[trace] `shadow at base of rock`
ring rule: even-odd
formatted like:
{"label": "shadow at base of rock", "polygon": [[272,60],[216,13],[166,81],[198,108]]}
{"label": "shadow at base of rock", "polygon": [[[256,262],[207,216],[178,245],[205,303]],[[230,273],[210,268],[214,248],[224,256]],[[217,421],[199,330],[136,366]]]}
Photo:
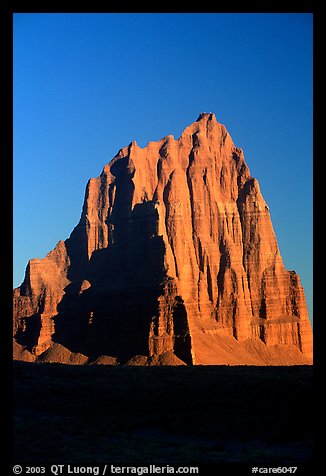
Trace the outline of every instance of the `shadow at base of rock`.
{"label": "shadow at base of rock", "polygon": [[[165,246],[162,236],[158,236],[158,214],[153,201],[144,202],[131,209],[132,190],[128,199],[116,197],[115,207],[120,207],[119,213],[112,212],[110,219],[111,235],[111,245],[107,248],[94,251],[83,276],[78,276],[65,290],[65,294],[58,306],[58,314],[54,317],[55,329],[52,341],[62,345],[74,353],[81,353],[93,359],[103,355],[116,357],[120,363],[126,363],[133,357],[139,355],[150,356],[149,342],[150,328],[159,315],[159,297],[164,295],[164,290],[171,278],[167,278],[164,262]],[[170,338],[176,355],[187,363],[191,363],[190,339],[185,308],[181,298],[177,295],[172,317],[176,331],[175,336]]]}

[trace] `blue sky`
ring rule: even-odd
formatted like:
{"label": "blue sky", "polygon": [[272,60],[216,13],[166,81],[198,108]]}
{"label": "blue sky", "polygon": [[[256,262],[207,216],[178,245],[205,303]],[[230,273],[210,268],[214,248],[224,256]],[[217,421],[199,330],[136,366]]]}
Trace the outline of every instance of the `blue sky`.
{"label": "blue sky", "polygon": [[141,147],[170,133],[178,137],[186,126],[195,121],[200,112],[214,112],[218,121],[226,126],[235,144],[243,149],[251,174],[259,180],[262,193],[269,206],[281,253],[286,267],[299,273],[305,290],[310,315],[312,319],[312,126],[312,44],[313,14],[230,13],[128,14],[28,14],[14,14],[14,287],[22,282],[28,259],[44,257],[60,239],[67,239],[79,219],[87,180],[100,174],[104,165],[123,147],[135,139]]}

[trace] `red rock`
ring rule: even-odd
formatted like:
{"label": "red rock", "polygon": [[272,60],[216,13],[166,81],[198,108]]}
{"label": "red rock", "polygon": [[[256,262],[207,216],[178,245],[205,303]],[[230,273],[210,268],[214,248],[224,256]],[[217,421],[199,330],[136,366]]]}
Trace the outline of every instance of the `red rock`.
{"label": "red rock", "polygon": [[151,142],[143,149],[134,142],[119,151],[98,178],[89,180],[80,222],[66,241],[61,241],[43,260],[30,260],[23,284],[14,291],[15,311],[15,340],[36,356],[42,355],[57,342],[73,353],[80,353],[94,360],[102,355],[112,356],[122,363],[149,365],[172,364],[229,364],[280,365],[312,363],[312,333],[303,291],[298,274],[284,267],[272,225],[268,207],[262,196],[257,180],[251,176],[241,149],[236,147],[224,126],[217,122],[214,115],[202,113],[198,120],[186,128],[177,140],[170,135],[157,142]]}
{"label": "red rock", "polygon": [[41,362],[56,363],[58,362],[66,364],[75,365],[82,365],[88,363],[88,357],[78,352],[75,353],[70,351],[60,344],[54,343],[37,358],[37,362]]}
{"label": "red rock", "polygon": [[100,356],[93,362],[92,363],[92,364],[101,365],[108,365],[113,366],[118,365],[118,362],[116,357],[106,356]]}

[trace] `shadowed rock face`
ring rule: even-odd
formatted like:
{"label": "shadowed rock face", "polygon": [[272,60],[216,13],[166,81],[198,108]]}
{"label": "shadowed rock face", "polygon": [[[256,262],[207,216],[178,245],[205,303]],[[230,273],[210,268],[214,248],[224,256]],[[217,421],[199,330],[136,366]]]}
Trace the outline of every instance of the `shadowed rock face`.
{"label": "shadowed rock face", "polygon": [[28,264],[24,281],[14,292],[14,320],[15,358],[25,360],[56,361],[66,361],[80,363],[98,361],[101,356],[109,356],[101,361],[135,364],[229,364],[278,365],[312,363],[312,333],[303,290],[297,274],[284,268],[273,229],[268,207],[261,194],[257,180],[251,177],[241,149],[237,148],[223,125],[217,122],[214,115],[203,113],[195,122],[186,128],[177,141],[170,135],[141,149],[135,142],[122,149],[104,169],[100,176],[88,182],[81,219],[69,238],[61,242],[43,259],[33,259]]}

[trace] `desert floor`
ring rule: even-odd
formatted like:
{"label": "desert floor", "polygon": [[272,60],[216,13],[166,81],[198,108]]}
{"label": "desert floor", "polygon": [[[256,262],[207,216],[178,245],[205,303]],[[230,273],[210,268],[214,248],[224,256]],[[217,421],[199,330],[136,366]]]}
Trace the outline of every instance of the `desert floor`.
{"label": "desert floor", "polygon": [[20,464],[98,464],[102,463],[122,465],[193,465],[245,463],[254,466],[308,466],[312,460],[312,411],[313,407],[312,366],[277,367],[215,366],[145,367],[71,366],[56,364],[35,364],[14,362],[14,461]]}

